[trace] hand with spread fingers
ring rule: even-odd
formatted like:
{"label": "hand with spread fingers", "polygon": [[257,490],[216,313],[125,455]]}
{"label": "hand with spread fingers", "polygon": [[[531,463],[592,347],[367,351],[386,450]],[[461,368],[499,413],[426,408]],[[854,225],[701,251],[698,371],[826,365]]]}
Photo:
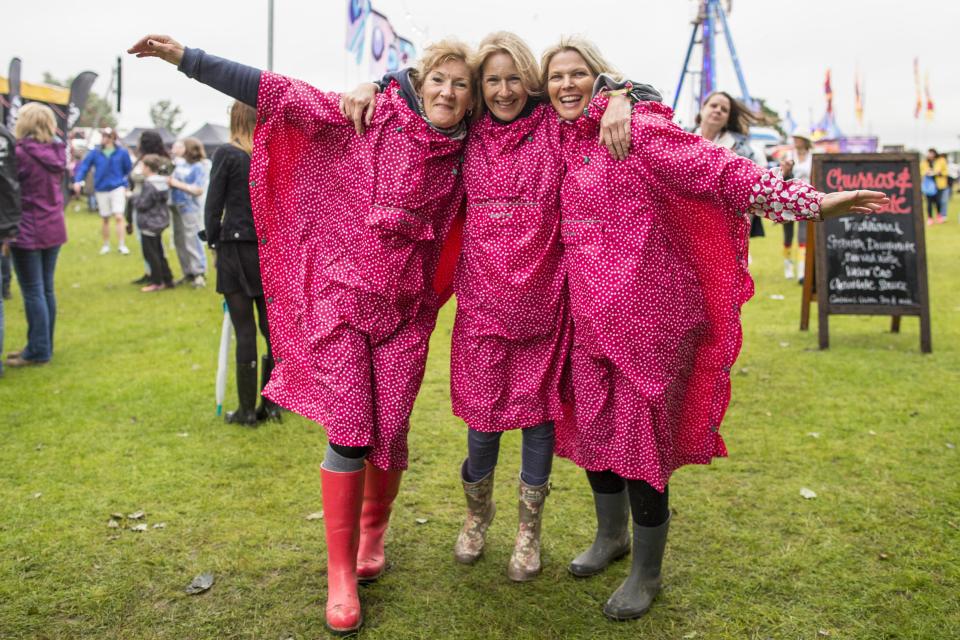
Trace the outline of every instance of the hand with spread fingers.
{"label": "hand with spread fingers", "polygon": [[357,135],[363,135],[365,128],[371,124],[376,106],[376,96],[379,91],[378,85],[371,83],[362,83],[351,92],[342,94],[340,100],[340,113],[353,122]]}
{"label": "hand with spread fingers", "polygon": [[153,57],[160,58],[174,65],[179,65],[184,53],[184,46],[169,36],[165,35],[157,35],[151,34],[145,36],[127,50],[127,53],[136,55],[138,58]]}
{"label": "hand with spread fingers", "polygon": [[599,143],[605,146],[612,157],[618,160],[623,160],[628,156],[631,142],[631,128],[632,106],[630,99],[625,95],[616,95],[610,97],[607,108],[601,120]]}
{"label": "hand with spread fingers", "polygon": [[826,194],[821,203],[821,218],[833,217],[851,214],[863,214],[878,213],[890,203],[890,199],[882,192],[866,190],[859,190],[855,191],[844,191]]}

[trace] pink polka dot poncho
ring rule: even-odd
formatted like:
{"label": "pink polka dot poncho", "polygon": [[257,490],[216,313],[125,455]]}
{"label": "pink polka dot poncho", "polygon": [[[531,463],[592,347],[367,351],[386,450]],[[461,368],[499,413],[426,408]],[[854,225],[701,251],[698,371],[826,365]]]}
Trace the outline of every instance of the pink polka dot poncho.
{"label": "pink polka dot poncho", "polygon": [[276,366],[264,394],[284,407],[323,425],[331,442],[347,446],[373,446],[368,461],[382,469],[406,469],[409,416],[423,376],[429,338],[440,302],[432,287],[442,240],[446,235],[463,196],[459,167],[463,142],[435,131],[406,104],[395,81],[378,97],[375,119],[363,136],[357,136],[351,123],[339,113],[339,94],[323,92],[297,80],[264,71],[261,77],[251,171],[250,194],[259,241],[261,268]]}
{"label": "pink polka dot poncho", "polygon": [[671,110],[660,103],[642,102],[635,106],[632,122],[632,150],[627,160],[617,162],[597,142],[599,122],[607,103],[601,93],[578,121],[562,125],[564,157],[568,171],[562,189],[562,232],[575,338],[571,354],[574,406],[570,419],[558,423],[556,451],[587,470],[611,470],[628,479],[641,479],[662,491],[674,470],[685,464],[704,463],[727,453],[719,428],[730,400],[730,371],[742,345],[740,308],[754,293],[747,267],[748,212],[781,221],[817,218],[822,194],[797,181],[784,182],[777,175],[674,125]]}

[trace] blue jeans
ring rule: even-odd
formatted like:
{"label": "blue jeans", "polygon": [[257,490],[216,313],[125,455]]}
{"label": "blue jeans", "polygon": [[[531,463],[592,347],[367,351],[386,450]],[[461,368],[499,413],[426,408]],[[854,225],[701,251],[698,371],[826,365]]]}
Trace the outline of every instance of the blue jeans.
{"label": "blue jeans", "polygon": [[[530,486],[539,486],[548,481],[551,472],[555,437],[555,428],[552,420],[522,429],[521,479]],[[468,428],[468,455],[464,478],[467,482],[476,482],[487,476],[497,465],[502,432],[481,432]]]}
{"label": "blue jeans", "polygon": [[940,216],[947,217],[948,213],[948,207],[951,196],[952,188],[947,188],[940,190],[939,196],[940,200]]}
{"label": "blue jeans", "polygon": [[47,361],[51,359],[53,351],[53,340],[56,311],[56,302],[54,292],[54,272],[60,247],[37,250],[24,250],[12,247],[13,266],[23,297],[28,330],[27,335],[27,344],[21,355],[24,360]]}

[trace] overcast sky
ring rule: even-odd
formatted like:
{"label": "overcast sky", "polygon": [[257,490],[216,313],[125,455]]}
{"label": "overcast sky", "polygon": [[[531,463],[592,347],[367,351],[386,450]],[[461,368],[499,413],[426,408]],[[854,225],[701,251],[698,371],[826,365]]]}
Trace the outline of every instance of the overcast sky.
{"label": "overcast sky", "polygon": [[[797,122],[805,126],[824,112],[823,84],[826,68],[832,68],[835,110],[840,128],[847,134],[872,133],[881,136],[881,144],[901,144],[921,148],[934,144],[944,150],[960,148],[960,85],[957,81],[956,31],[960,22],[960,1],[939,0],[734,0],[729,23],[750,91],[783,113],[789,105]],[[88,69],[100,74],[93,91],[104,93],[116,55],[124,55],[122,127],[149,125],[149,104],[166,98],[181,106],[191,131],[208,121],[226,125],[229,99],[179,74],[173,67],[157,60],[138,60],[123,53],[140,36],[149,32],[169,34],[185,44],[259,67],[267,65],[267,0],[95,0],[84,2],[61,0],[31,0],[3,13],[7,21],[0,44],[0,76],[13,55],[23,58],[23,80],[40,82],[44,70],[62,78]],[[672,102],[695,12],[695,0],[487,0],[483,3],[428,0],[373,0],[373,7],[389,17],[396,31],[419,45],[452,34],[474,44],[489,31],[508,29],[525,38],[537,54],[562,34],[580,33],[595,41],[609,59],[632,79],[653,84]],[[306,80],[322,89],[341,90],[369,76],[366,69],[355,68],[344,49],[346,2],[339,0],[276,0],[274,70]],[[914,56],[930,79],[937,114],[933,122],[914,119]],[[865,123],[857,125],[853,109],[854,73],[858,66],[865,83]],[[720,48],[718,80],[721,88],[740,94],[725,46]],[[690,96],[686,92],[677,113],[681,120],[689,118]]]}

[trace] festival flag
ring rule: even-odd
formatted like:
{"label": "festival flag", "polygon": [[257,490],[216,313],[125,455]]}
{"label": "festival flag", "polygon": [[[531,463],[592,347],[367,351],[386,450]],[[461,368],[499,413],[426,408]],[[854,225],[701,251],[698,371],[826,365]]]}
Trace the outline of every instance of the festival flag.
{"label": "festival flag", "polygon": [[935,113],[934,104],[931,96],[929,78],[929,72],[926,72],[924,80],[924,89],[926,101],[926,119],[931,122],[934,118]]}
{"label": "festival flag", "polygon": [[399,36],[397,39],[399,54],[399,67],[402,68],[413,65],[416,58],[416,49],[414,44],[409,40]]}
{"label": "festival flag", "polygon": [[357,63],[359,64],[364,52],[364,41],[366,30],[366,23],[371,10],[370,0],[348,0],[346,32],[346,49],[355,54]]}
{"label": "festival flag", "polygon": [[863,95],[861,79],[859,69],[855,73],[855,113],[858,124],[863,125],[863,116],[864,112],[863,99]]}
{"label": "festival flag", "polygon": [[831,72],[829,67],[826,72],[826,75],[824,88],[826,100],[826,112],[831,115],[833,111],[833,95],[831,83]]}
{"label": "festival flag", "polygon": [[784,119],[784,127],[787,134],[791,134],[797,130],[798,126],[795,120],[792,115],[792,110],[788,103],[787,110]]}
{"label": "festival flag", "polygon": [[917,57],[915,57],[913,67],[914,65],[915,91],[916,95],[914,116],[915,120],[919,118],[923,108],[923,102],[921,90],[921,85],[919,67],[919,62]]}
{"label": "festival flag", "polygon": [[71,84],[69,101],[66,120],[64,123],[66,133],[75,126],[83,111],[89,96],[90,90],[97,77],[96,73],[89,71],[84,71],[77,75]]}
{"label": "festival flag", "polygon": [[19,110],[22,105],[21,88],[21,62],[20,58],[15,57],[10,60],[8,79],[8,97],[9,103],[6,111],[5,124],[9,131],[14,131]]}
{"label": "festival flag", "polygon": [[399,63],[399,59],[397,39],[394,29],[385,15],[371,9],[370,13],[371,21],[370,52],[370,72],[373,77],[379,78],[387,72],[397,70]]}

